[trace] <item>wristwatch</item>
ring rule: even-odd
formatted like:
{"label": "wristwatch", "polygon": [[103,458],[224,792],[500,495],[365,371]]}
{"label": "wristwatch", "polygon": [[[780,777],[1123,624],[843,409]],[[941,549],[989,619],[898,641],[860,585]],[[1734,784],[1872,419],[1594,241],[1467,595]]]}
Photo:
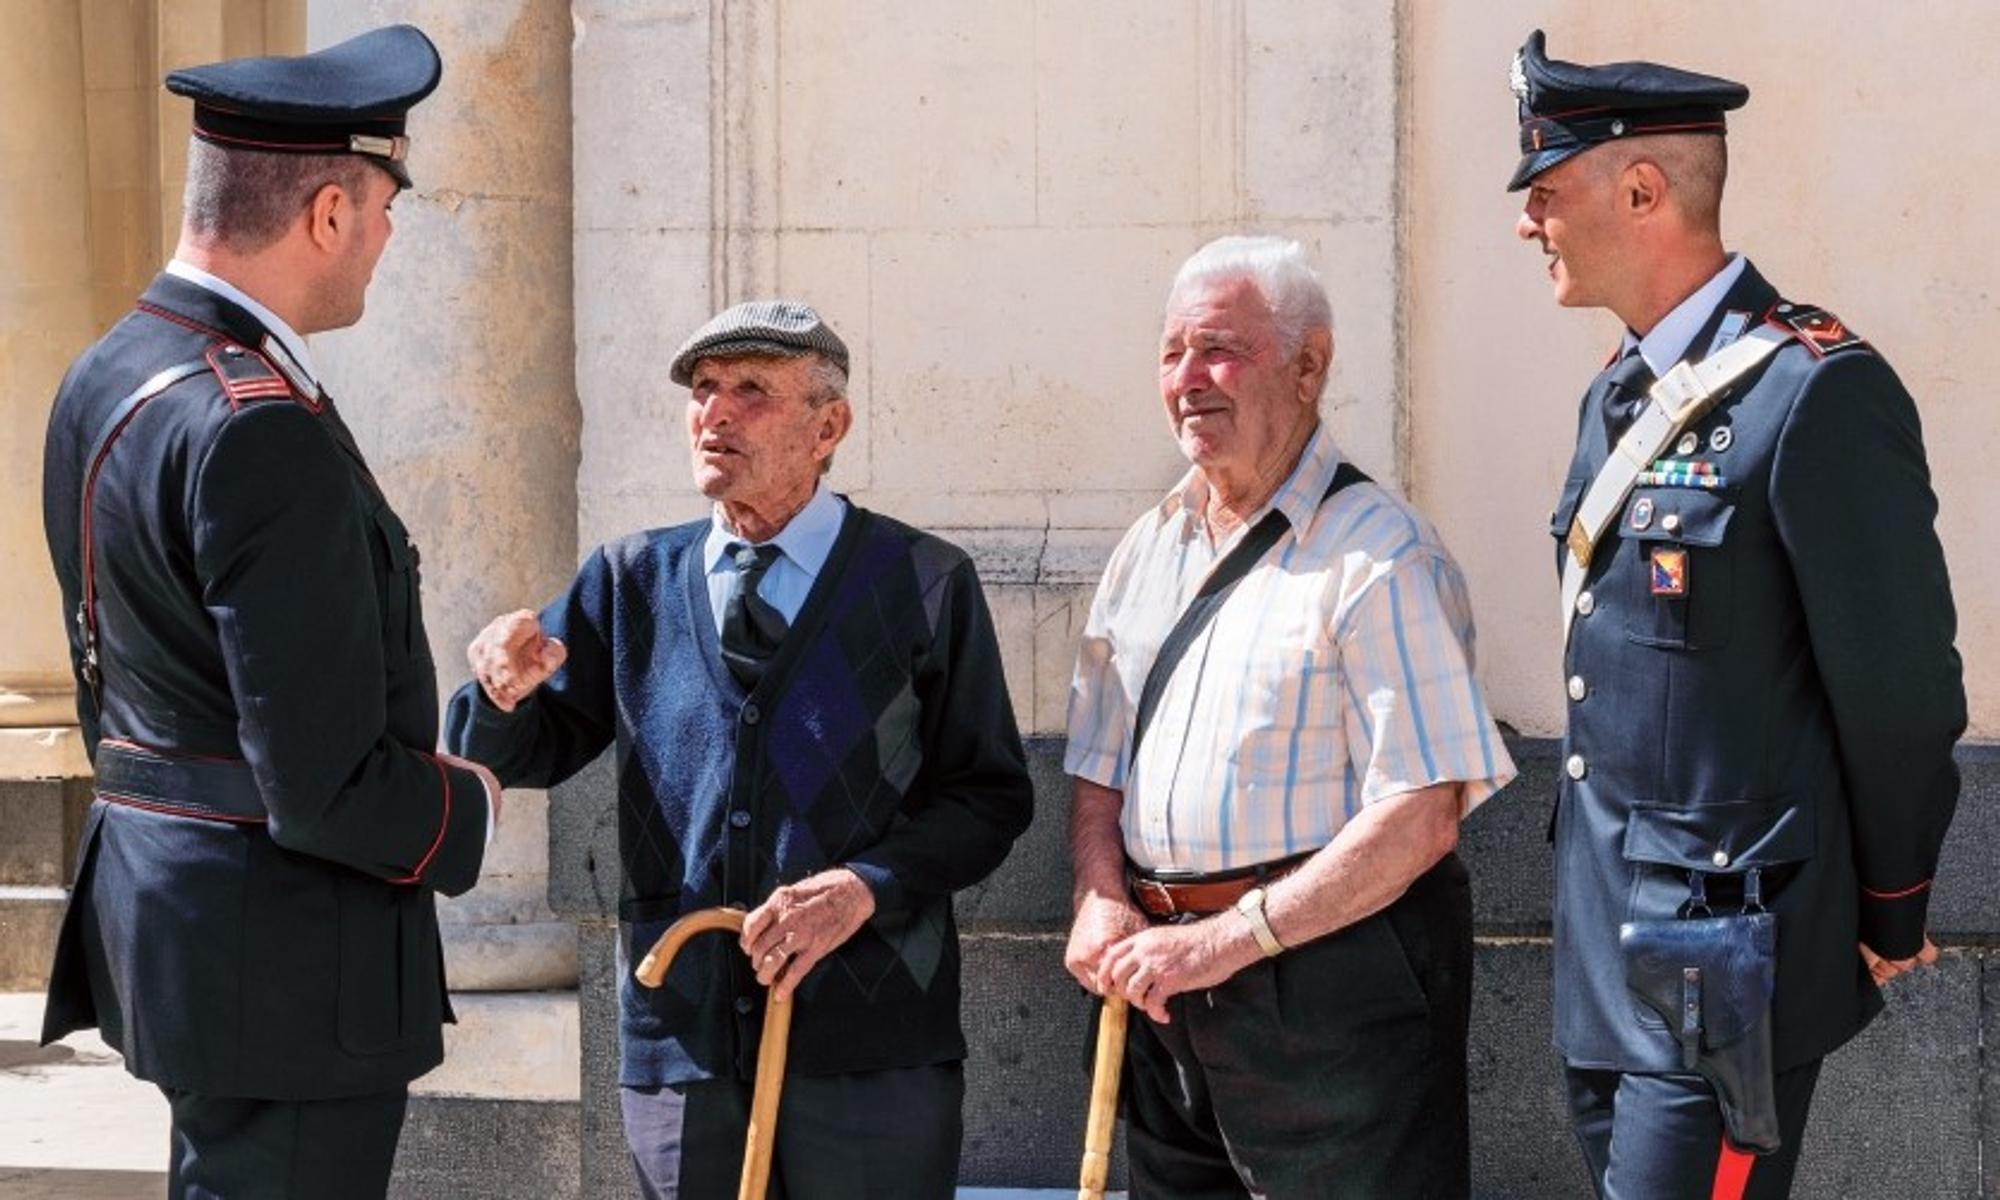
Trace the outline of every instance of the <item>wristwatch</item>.
{"label": "wristwatch", "polygon": [[1266,890],[1259,885],[1248,890],[1236,901],[1235,908],[1247,921],[1255,938],[1266,957],[1276,956],[1286,949],[1276,936],[1267,918],[1265,908]]}

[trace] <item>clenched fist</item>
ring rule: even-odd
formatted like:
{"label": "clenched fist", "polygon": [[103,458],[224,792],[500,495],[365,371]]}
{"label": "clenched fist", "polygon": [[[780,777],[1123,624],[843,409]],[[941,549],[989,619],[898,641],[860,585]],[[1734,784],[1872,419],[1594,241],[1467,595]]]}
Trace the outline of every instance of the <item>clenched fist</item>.
{"label": "clenched fist", "polygon": [[548,637],[539,625],[535,612],[520,610],[494,619],[468,646],[467,657],[474,675],[490,702],[504,712],[510,712],[561,667],[566,659],[566,646],[558,639]]}

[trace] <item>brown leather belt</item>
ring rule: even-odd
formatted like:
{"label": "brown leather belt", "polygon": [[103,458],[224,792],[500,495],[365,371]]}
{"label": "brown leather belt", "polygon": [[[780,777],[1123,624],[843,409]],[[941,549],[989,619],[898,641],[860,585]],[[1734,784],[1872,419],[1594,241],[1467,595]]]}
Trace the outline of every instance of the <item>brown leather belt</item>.
{"label": "brown leather belt", "polygon": [[1309,851],[1280,860],[1255,866],[1202,875],[1144,871],[1128,867],[1127,882],[1132,897],[1142,911],[1152,917],[1163,918],[1185,915],[1208,915],[1228,910],[1253,887],[1269,885],[1293,872],[1317,851]]}

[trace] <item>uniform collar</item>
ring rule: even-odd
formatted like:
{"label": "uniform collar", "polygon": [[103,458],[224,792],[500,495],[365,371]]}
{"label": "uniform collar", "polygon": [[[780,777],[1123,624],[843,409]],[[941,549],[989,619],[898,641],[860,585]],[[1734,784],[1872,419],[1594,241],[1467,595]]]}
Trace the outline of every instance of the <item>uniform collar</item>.
{"label": "uniform collar", "polygon": [[[1341,463],[1342,456],[1325,424],[1321,422],[1317,426],[1285,481],[1266,504],[1246,518],[1242,528],[1250,528],[1274,508],[1283,513],[1296,536],[1303,536],[1316,514],[1328,486]],[[1164,520],[1183,510],[1199,518],[1207,502],[1208,484],[1199,469],[1190,469],[1162,502],[1159,511]]]}
{"label": "uniform collar", "polygon": [[[816,578],[831,553],[844,519],[845,502],[822,482],[816,484],[814,494],[804,507],[766,544],[777,546],[781,553],[809,577]],[[711,513],[711,527],[704,544],[705,570],[712,575],[723,564],[725,551],[730,544],[744,541],[724,521],[721,508],[718,504]]]}
{"label": "uniform collar", "polygon": [[1744,273],[1749,263],[1741,253],[1732,254],[1719,272],[1667,314],[1644,338],[1637,338],[1627,329],[1621,353],[1636,346],[1656,377],[1664,377],[1666,372],[1688,355],[1699,333]]}
{"label": "uniform collar", "polygon": [[274,312],[228,281],[177,258],[167,264],[165,274],[192,284],[236,306],[253,319],[264,336],[242,338],[245,342],[267,354],[292,383],[309,396],[318,395],[316,372],[306,341]]}

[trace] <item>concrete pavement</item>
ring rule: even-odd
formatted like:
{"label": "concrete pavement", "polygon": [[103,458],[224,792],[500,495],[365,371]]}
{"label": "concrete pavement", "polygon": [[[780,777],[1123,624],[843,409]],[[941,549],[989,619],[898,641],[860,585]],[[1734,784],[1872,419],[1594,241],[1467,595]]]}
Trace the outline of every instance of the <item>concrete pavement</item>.
{"label": "concrete pavement", "polygon": [[[38,993],[0,993],[0,1200],[156,1200],[164,1194],[169,1122],[166,1104],[156,1089],[127,1075],[119,1055],[92,1033],[76,1034],[49,1048],[37,1047],[44,997]],[[969,1188],[959,1190],[958,1200],[1035,1200],[1074,1195],[1073,1191]]]}

